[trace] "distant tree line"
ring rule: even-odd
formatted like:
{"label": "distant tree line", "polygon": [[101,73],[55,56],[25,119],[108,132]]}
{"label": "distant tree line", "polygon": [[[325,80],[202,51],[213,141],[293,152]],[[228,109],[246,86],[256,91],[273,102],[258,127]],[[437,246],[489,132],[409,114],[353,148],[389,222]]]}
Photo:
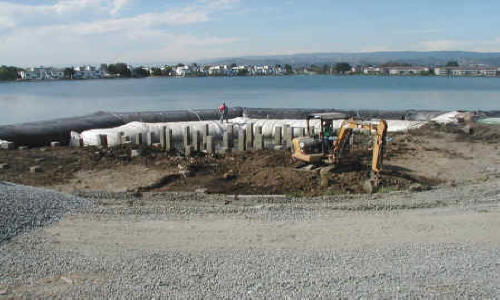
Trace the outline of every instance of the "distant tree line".
{"label": "distant tree line", "polygon": [[17,80],[18,78],[18,71],[22,70],[22,69],[12,66],[8,66],[2,65],[4,66],[0,66],[0,81],[8,81]]}

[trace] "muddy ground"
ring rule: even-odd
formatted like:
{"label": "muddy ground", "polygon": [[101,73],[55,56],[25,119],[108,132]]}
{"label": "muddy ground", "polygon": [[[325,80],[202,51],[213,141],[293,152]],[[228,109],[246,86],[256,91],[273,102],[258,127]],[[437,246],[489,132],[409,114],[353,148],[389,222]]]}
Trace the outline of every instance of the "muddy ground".
{"label": "muddy ground", "polygon": [[[123,146],[110,149],[61,147],[57,148],[38,148],[23,150],[0,151],[0,164],[7,163],[0,171],[0,180],[29,185],[47,187],[67,192],[84,191],[204,191],[209,193],[315,195],[350,193],[363,193],[362,184],[369,176],[369,165],[371,156],[366,139],[356,136],[354,149],[330,175],[328,187],[320,187],[320,168],[307,169],[306,164],[292,161],[289,151],[268,150],[212,156],[200,155],[188,158],[175,154],[169,154],[153,149],[144,148],[140,157],[130,158],[130,151],[133,146]],[[424,189],[439,185],[455,185],[485,181],[489,171],[500,163],[500,130],[498,126],[477,125],[471,134],[466,134],[458,128],[447,126],[429,125],[407,133],[389,134],[384,159],[382,183],[379,192],[412,189]],[[30,173],[31,166],[40,166],[40,172]]]}

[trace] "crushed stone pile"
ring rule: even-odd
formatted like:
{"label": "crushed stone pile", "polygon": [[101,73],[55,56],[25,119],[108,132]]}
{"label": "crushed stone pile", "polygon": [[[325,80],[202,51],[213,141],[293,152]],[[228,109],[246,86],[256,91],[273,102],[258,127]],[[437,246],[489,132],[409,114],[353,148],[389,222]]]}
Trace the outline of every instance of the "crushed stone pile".
{"label": "crushed stone pile", "polygon": [[0,182],[0,244],[28,230],[38,227],[48,225],[59,220],[66,214],[92,208],[95,204],[90,200],[39,188],[31,187],[4,182]]}

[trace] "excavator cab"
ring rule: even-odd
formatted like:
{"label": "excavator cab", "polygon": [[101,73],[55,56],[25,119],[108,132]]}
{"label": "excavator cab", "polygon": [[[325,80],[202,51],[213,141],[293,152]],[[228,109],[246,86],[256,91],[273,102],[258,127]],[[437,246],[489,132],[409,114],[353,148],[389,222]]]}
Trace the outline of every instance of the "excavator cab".
{"label": "excavator cab", "polygon": [[[333,120],[340,120],[346,118],[345,114],[341,113],[319,113],[315,114],[311,114],[306,117],[306,136],[302,137],[294,138],[292,142],[292,157],[295,159],[311,163],[320,163],[326,158],[325,154],[328,153],[335,139],[335,131],[333,125]],[[310,125],[311,119],[316,119],[320,121],[320,131],[317,138]]]}

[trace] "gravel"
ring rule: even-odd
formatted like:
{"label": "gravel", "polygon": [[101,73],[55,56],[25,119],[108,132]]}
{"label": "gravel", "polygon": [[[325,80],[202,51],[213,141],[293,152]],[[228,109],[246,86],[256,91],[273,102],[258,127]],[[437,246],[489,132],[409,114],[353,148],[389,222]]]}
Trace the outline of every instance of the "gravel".
{"label": "gravel", "polygon": [[60,219],[65,214],[72,212],[82,211],[83,209],[92,207],[92,202],[86,199],[60,193],[39,188],[31,187],[4,182],[0,182],[0,244],[16,236],[33,228],[50,224]]}
{"label": "gravel", "polygon": [[[314,298],[498,298],[500,294],[500,249],[497,243],[479,243],[459,241],[441,242],[386,243],[382,245],[352,248],[313,249],[279,248],[267,249],[256,247],[209,249],[152,249],[111,245],[107,248],[84,250],[84,242],[78,236],[67,245],[58,245],[56,236],[38,229],[0,245],[0,291],[7,288],[7,297],[36,298],[106,298],[110,299],[147,298]],[[355,214],[378,214],[382,211],[391,211],[387,216],[417,211],[427,215],[448,215],[458,211],[464,214],[480,215],[497,212],[500,204],[500,180],[494,180],[474,185],[451,187],[416,193],[393,193],[370,195],[350,195],[295,199],[283,197],[248,197],[228,203],[228,196],[185,193],[158,194],[152,193],[82,193],[76,198],[37,189],[35,195],[60,196],[54,209],[42,210],[60,212],[62,206],[68,211],[84,211],[83,218],[89,222],[110,221],[110,227],[98,237],[103,238],[112,234],[111,225],[116,222],[130,228],[128,240],[134,243],[133,224],[155,220],[187,220],[201,218],[246,219],[257,224],[305,224],[309,221],[337,215],[343,212],[348,216]],[[0,189],[17,188],[28,194],[32,188],[8,186]],[[99,206],[87,210],[93,201],[99,202]],[[204,239],[204,227],[200,232],[200,239]]]}

